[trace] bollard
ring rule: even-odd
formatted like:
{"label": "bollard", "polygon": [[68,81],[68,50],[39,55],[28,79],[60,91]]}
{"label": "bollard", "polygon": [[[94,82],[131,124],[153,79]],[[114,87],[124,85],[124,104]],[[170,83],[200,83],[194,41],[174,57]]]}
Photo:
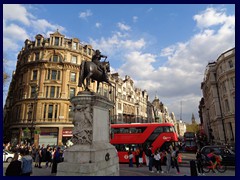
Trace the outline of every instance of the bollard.
{"label": "bollard", "polygon": [[191,176],[198,176],[196,165],[195,161],[193,160],[191,160],[190,163],[190,168]]}

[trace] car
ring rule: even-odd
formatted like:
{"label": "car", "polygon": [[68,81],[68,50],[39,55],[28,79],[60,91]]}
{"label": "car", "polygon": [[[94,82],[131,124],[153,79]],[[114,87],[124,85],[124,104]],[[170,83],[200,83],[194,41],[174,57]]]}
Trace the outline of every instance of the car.
{"label": "car", "polygon": [[11,162],[14,156],[14,153],[11,152],[6,150],[3,150],[3,162]]}
{"label": "car", "polygon": [[230,149],[226,146],[222,145],[217,145],[219,146],[215,145],[217,146],[205,146],[201,149],[201,153],[206,156],[209,152],[210,154],[211,149],[215,151],[213,152],[217,155],[221,155],[222,159],[222,164],[226,165],[227,166],[235,166],[235,153]]}

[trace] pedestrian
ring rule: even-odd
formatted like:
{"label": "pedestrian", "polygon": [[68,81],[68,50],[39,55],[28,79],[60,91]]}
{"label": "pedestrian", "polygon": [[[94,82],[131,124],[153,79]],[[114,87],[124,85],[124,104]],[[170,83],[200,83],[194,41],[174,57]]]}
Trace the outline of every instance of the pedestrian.
{"label": "pedestrian", "polygon": [[151,172],[155,172],[152,170],[154,158],[154,154],[152,150],[152,146],[149,146],[148,150],[147,148],[147,152],[149,159],[149,164],[148,168],[149,166],[149,171]]}
{"label": "pedestrian", "polygon": [[131,150],[130,149],[128,153],[129,163],[129,167],[133,167],[133,159],[134,157]]}
{"label": "pedestrian", "polygon": [[149,150],[148,152],[148,147],[147,147],[144,152],[145,154],[146,165],[148,168],[149,164],[149,156],[151,155],[148,154]]}
{"label": "pedestrian", "polygon": [[154,153],[154,163],[153,163],[157,171],[158,174],[160,170],[162,174],[163,173],[165,172],[162,171],[161,164],[161,160],[160,153],[158,149],[156,149]]}
{"label": "pedestrian", "polygon": [[196,156],[197,163],[197,167],[199,175],[205,175],[203,171],[203,159],[204,161],[203,156],[204,156],[199,149],[197,149]]}
{"label": "pedestrian", "polygon": [[175,151],[173,159],[174,161],[174,166],[176,167],[177,173],[178,174],[180,174],[179,166],[178,161],[179,152],[179,148],[177,147],[175,147],[175,150],[173,151]]}
{"label": "pedestrian", "polygon": [[172,159],[170,149],[167,149],[166,154],[166,173],[169,173],[170,172],[171,164]]}
{"label": "pedestrian", "polygon": [[40,146],[36,147],[36,148],[35,152],[36,150],[35,157],[35,161],[34,159],[35,165],[35,167],[38,167],[39,163],[39,155],[40,151],[39,153],[40,149]]}
{"label": "pedestrian", "polygon": [[46,156],[46,169],[51,161],[51,155],[52,157],[51,152],[50,150],[52,148],[49,146],[47,147]]}
{"label": "pedestrian", "polygon": [[42,144],[42,146],[39,151],[39,163],[38,168],[42,168],[41,164],[44,160],[45,162],[46,152],[46,148],[43,147],[46,145]]}
{"label": "pedestrian", "polygon": [[135,156],[136,166],[138,169],[139,165],[139,158],[140,150],[138,146],[135,151]]}
{"label": "pedestrian", "polygon": [[143,149],[144,148],[140,147],[139,158],[139,166],[142,167],[143,165]]}
{"label": "pedestrian", "polygon": [[30,176],[32,173],[32,166],[33,160],[31,155],[29,155],[29,150],[27,149],[23,149],[21,154],[22,156],[21,163],[22,161],[21,172],[22,170],[21,176]]}
{"label": "pedestrian", "polygon": [[20,176],[21,174],[21,163],[22,165],[21,161],[18,160],[19,156],[19,154],[18,153],[14,153],[14,156],[12,160],[8,166],[5,173],[6,176]]}
{"label": "pedestrian", "polygon": [[170,144],[169,148],[171,155],[172,159],[171,157],[171,165],[173,169],[174,167],[174,162],[175,152],[172,146]]}
{"label": "pedestrian", "polygon": [[58,147],[54,154],[53,161],[53,163],[51,173],[57,173],[57,166],[60,161],[60,147]]}

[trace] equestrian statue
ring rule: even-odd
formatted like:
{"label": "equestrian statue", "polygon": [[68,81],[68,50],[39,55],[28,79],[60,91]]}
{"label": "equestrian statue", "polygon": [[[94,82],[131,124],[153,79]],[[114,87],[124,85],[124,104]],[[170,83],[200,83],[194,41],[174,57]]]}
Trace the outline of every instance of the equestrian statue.
{"label": "equestrian statue", "polygon": [[[92,57],[92,61],[82,61],[80,68],[80,72],[78,84],[79,87],[83,87],[81,86],[84,85],[85,91],[90,91],[88,87],[90,84],[90,79],[97,81],[97,93],[98,91],[100,82],[104,82],[108,83],[108,85],[112,86],[110,82],[109,81],[108,74],[110,71],[110,65],[108,61],[106,61],[107,57],[108,56],[102,55],[101,56],[101,52],[98,50],[96,50],[94,55]],[[101,63],[101,58],[105,58],[106,59],[102,62]],[[86,80],[86,85],[84,82],[85,78]]]}

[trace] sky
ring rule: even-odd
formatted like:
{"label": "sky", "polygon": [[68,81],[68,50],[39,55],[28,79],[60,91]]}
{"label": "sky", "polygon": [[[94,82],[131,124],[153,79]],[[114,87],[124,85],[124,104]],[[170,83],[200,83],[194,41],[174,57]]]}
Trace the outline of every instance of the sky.
{"label": "sky", "polygon": [[[23,46],[26,39],[34,40],[37,34],[41,34],[46,38],[49,34],[57,31],[69,38],[78,38],[82,44],[90,44],[94,49],[98,49],[105,55],[107,55],[111,66],[111,73],[118,72],[123,79],[127,75],[133,79],[135,87],[148,92],[150,102],[157,96],[163,104],[167,106],[169,112],[174,112],[177,120],[181,117],[184,122],[190,122],[193,113],[199,123],[198,106],[202,97],[201,84],[203,80],[206,67],[209,62],[216,61],[219,56],[226,51],[235,47],[235,4],[114,4],[3,4],[3,46],[4,70],[11,75],[16,67],[17,55]],[[3,104],[4,106],[9,84],[11,79],[3,86]]]}

